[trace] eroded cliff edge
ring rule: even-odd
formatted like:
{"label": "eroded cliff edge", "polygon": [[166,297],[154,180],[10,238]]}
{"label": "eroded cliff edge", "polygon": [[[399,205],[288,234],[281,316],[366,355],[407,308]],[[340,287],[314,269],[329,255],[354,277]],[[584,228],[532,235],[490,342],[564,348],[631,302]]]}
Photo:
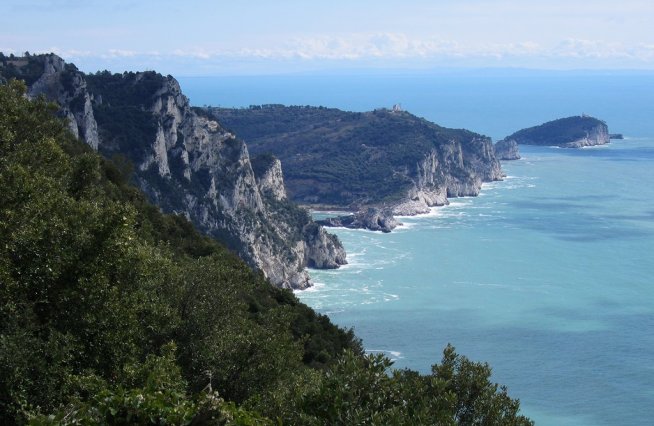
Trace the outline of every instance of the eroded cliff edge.
{"label": "eroded cliff edge", "polygon": [[16,59],[10,69],[5,64],[0,71],[6,77],[26,77],[30,96],[42,95],[60,105],[60,114],[68,119],[71,131],[107,157],[124,156],[135,165],[134,178],[138,186],[164,211],[185,215],[203,231],[223,241],[253,267],[260,269],[273,285],[289,288],[307,288],[311,282],[305,267],[334,268],[346,263],[344,250],[339,240],[314,223],[307,212],[287,199],[280,161],[270,157],[252,163],[246,144],[224,128],[216,119],[191,108],[175,79],[152,72],[113,74],[106,72],[86,75],[55,55],[40,55]]}

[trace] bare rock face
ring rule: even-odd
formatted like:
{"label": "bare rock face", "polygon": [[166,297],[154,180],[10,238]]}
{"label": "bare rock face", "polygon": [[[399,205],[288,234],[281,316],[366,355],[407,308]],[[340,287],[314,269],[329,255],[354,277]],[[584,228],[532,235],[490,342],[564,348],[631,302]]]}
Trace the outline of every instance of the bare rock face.
{"label": "bare rock face", "polygon": [[67,64],[59,57],[53,54],[43,56],[44,71],[41,77],[29,87],[28,97],[33,98],[43,95],[47,98],[56,102],[61,106],[60,114],[67,119],[71,132],[88,143],[92,148],[97,149],[99,141],[97,125],[94,115],[92,104],[92,98],[88,91],[84,76],[74,65]]}
{"label": "bare rock face", "polygon": [[[346,263],[343,249],[338,239],[330,239],[324,231],[310,238],[304,234],[312,221],[307,213],[289,202],[286,196],[280,162],[276,158],[264,165],[257,163],[257,174],[253,169],[246,145],[221,127],[219,123],[209,117],[200,115],[191,110],[176,81],[169,76],[155,93],[151,111],[158,123],[154,140],[139,169],[145,173],[140,177],[141,187],[149,189],[153,199],[166,208],[186,215],[203,230],[221,239],[232,241],[232,247],[238,250],[240,256],[254,267],[260,269],[273,284],[282,287],[303,289],[311,285],[306,266],[334,268]],[[146,172],[153,171],[181,189],[181,197],[165,186],[155,187]]]}
{"label": "bare rock face", "polygon": [[277,201],[281,201],[287,199],[287,195],[285,189],[281,162],[277,158],[267,155],[261,155],[251,159],[253,169],[255,173],[258,185],[261,193]]}
{"label": "bare rock face", "polygon": [[464,143],[452,140],[446,143],[440,144],[425,155],[424,159],[416,164],[413,181],[413,186],[408,190],[404,199],[392,204],[390,208],[394,215],[415,215],[429,212],[430,207],[448,205],[448,198],[467,196],[477,196],[481,190],[483,182],[501,180],[503,174],[498,160],[495,155],[491,139],[484,137],[474,137]]}
{"label": "bare rock face", "polygon": [[310,267],[325,269],[335,269],[342,265],[347,263],[345,251],[336,236],[331,234],[327,233],[323,227],[316,223],[307,224],[304,230],[305,256],[305,262]]}
{"label": "bare rock face", "polygon": [[601,145],[605,144],[610,143],[610,137],[609,133],[608,128],[605,124],[598,124],[598,125],[586,131],[585,135],[575,140],[562,145],[563,147],[572,148],[579,148],[589,146]]}
{"label": "bare rock face", "polygon": [[162,76],[153,72],[113,74],[106,72],[86,76],[54,55],[43,55],[44,73],[30,88],[30,96],[44,95],[60,105],[62,114],[68,118],[73,132],[107,157],[117,154],[126,155],[135,165],[135,179],[138,185],[161,210],[186,216],[200,229],[225,243],[254,268],[260,269],[273,285],[286,288],[305,288],[312,285],[306,267],[335,268],[346,263],[344,250],[339,240],[314,223],[307,212],[287,200],[280,161],[276,159],[252,163],[246,145],[209,116],[193,110],[175,78]]}
{"label": "bare rock face", "polygon": [[495,155],[498,160],[517,160],[521,158],[519,152],[518,144],[515,140],[511,139],[505,139],[497,142],[494,146],[495,151]]}

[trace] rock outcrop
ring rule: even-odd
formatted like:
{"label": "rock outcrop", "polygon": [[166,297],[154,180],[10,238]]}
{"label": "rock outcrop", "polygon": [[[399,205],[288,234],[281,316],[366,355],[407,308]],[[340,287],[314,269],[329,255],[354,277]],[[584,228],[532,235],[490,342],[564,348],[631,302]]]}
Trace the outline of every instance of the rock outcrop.
{"label": "rock outcrop", "polygon": [[174,78],[152,72],[113,74],[107,72],[85,75],[53,54],[35,57],[43,61],[43,74],[29,88],[30,96],[44,95],[60,105],[62,115],[68,118],[73,132],[105,156],[125,155],[135,166],[134,179],[151,200],[165,211],[184,215],[202,230],[228,245],[253,267],[261,270],[274,286],[289,288],[305,288],[311,285],[306,267],[334,268],[346,263],[344,250],[338,239],[313,222],[307,212],[290,202],[286,194],[280,161],[272,157],[262,157],[252,163],[246,144],[224,129],[214,118],[193,109]]}
{"label": "rock outcrop", "polygon": [[326,232],[324,228],[317,223],[307,224],[303,230],[304,240],[306,245],[305,254],[305,263],[310,267],[322,269],[334,269],[346,263],[346,253],[336,236]]}
{"label": "rock outcrop", "polygon": [[387,233],[402,224],[395,219],[391,210],[371,207],[354,214],[335,217],[316,221],[320,225],[331,227],[343,227],[353,229],[366,229],[374,231],[379,231]]}
{"label": "rock outcrop", "polygon": [[519,152],[518,144],[515,140],[511,139],[506,139],[498,141],[494,146],[495,155],[498,160],[517,160],[521,158]]}
{"label": "rock outcrop", "polygon": [[554,120],[541,125],[521,130],[505,138],[508,140],[514,140],[519,144],[550,146],[556,146],[564,148],[579,148],[588,146],[601,145],[611,142],[608,127],[606,123],[598,119],[585,115]]}
{"label": "rock outcrop", "polygon": [[40,56],[43,62],[43,75],[29,87],[28,97],[35,98],[42,95],[60,105],[60,115],[66,119],[70,129],[73,134],[83,140],[97,151],[99,142],[98,131],[92,104],[93,98],[88,91],[84,76],[73,64],[67,64],[59,57],[53,54]]}

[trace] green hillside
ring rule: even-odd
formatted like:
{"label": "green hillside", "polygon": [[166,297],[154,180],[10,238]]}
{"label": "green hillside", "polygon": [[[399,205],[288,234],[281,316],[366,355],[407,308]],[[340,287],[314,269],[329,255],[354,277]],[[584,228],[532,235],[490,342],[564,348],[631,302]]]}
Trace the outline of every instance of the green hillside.
{"label": "green hillside", "polygon": [[184,218],[161,214],[140,192],[127,184],[130,166],[106,161],[70,135],[63,123],[53,115],[57,108],[42,101],[27,101],[22,84],[14,81],[0,87],[0,326],[0,424],[233,424],[252,425],[275,424],[531,424],[518,414],[519,403],[490,381],[490,367],[470,362],[447,347],[442,362],[426,377],[411,371],[390,371],[391,362],[381,356],[364,355],[352,331],[343,331],[301,303],[290,292],[273,288],[221,245],[199,234]]}

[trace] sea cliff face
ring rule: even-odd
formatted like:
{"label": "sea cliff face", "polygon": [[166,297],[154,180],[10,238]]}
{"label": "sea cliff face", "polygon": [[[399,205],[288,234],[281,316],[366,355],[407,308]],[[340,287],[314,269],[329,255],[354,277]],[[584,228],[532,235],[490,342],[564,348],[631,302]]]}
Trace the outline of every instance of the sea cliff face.
{"label": "sea cliff face", "polygon": [[521,158],[519,152],[518,144],[515,140],[511,139],[505,139],[497,142],[494,146],[495,154],[498,160],[517,160]]}
{"label": "sea cliff face", "polygon": [[586,134],[576,140],[561,145],[562,147],[571,148],[579,148],[589,146],[601,145],[605,144],[610,143],[610,138],[607,125],[602,123],[586,131]]}
{"label": "sea cliff face", "polygon": [[67,64],[58,56],[51,54],[42,56],[43,74],[29,87],[28,98],[35,98],[42,95],[61,106],[60,115],[66,119],[73,134],[83,140],[93,148],[97,150],[99,142],[98,131],[92,105],[93,98],[88,91],[84,76],[73,64]]}
{"label": "sea cliff face", "polygon": [[307,212],[290,202],[286,194],[280,161],[275,158],[252,162],[246,144],[224,129],[214,118],[193,111],[175,79],[151,72],[137,73],[84,75],[54,55],[38,56],[44,63],[44,73],[29,89],[30,96],[44,95],[59,104],[62,116],[68,117],[72,132],[106,156],[124,155],[135,165],[134,179],[138,185],[163,211],[185,215],[205,232],[223,241],[253,267],[260,269],[273,285],[289,288],[305,288],[310,286],[310,278],[305,267],[334,268],[346,263],[344,250],[338,239],[313,222]]}

